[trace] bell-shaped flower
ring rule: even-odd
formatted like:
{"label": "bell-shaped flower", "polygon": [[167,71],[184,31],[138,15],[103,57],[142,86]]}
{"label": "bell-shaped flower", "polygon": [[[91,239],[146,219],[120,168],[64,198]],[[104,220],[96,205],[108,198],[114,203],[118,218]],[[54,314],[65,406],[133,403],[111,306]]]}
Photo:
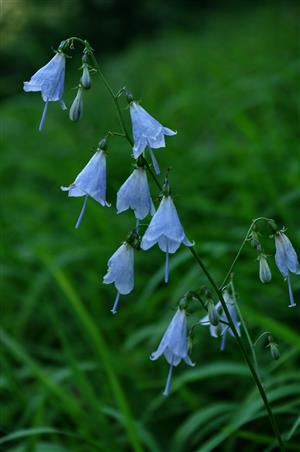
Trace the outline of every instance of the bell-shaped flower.
{"label": "bell-shaped flower", "polygon": [[158,209],[154,215],[142,239],[141,246],[142,250],[147,250],[157,243],[162,251],[166,253],[165,280],[166,284],[168,282],[169,266],[169,253],[174,254],[182,243],[189,247],[195,245],[187,239],[177,213],[177,211],[173,201],[170,195],[167,196],[163,196]]}
{"label": "bell-shaped flower", "polygon": [[164,136],[167,135],[171,136],[177,133],[170,129],[163,126],[155,119],[142,107],[134,101],[130,103],[130,112],[132,125],[133,137],[134,139],[133,154],[136,159],[144,152],[146,147],[148,146],[155,171],[158,175],[160,173],[158,164],[153,153],[152,149],[155,149],[165,147],[165,140]]}
{"label": "bell-shaped flower", "polygon": [[98,150],[89,161],[70,186],[60,188],[64,191],[68,191],[68,195],[72,197],[79,197],[83,196],[85,197],[82,209],[75,226],[77,228],[80,226],[85,210],[88,197],[92,197],[103,206],[110,206],[106,200],[106,153],[102,150]]}
{"label": "bell-shaped flower", "polygon": [[178,308],[169,325],[156,351],[152,353],[150,359],[152,360],[156,360],[163,354],[169,365],[169,370],[166,385],[163,394],[167,396],[169,394],[173,367],[178,365],[183,360],[190,366],[196,365],[193,363],[188,355],[188,348],[187,325],[186,314],[185,309]]}
{"label": "bell-shaped flower", "polygon": [[106,274],[103,278],[103,284],[109,284],[114,283],[117,293],[111,312],[115,315],[117,312],[118,304],[119,302],[120,294],[124,295],[128,294],[133,290],[134,286],[134,249],[128,242],[124,242],[111,257],[108,262],[108,270]]}
{"label": "bell-shaped flower", "polygon": [[300,268],[297,255],[290,241],[286,235],[283,231],[280,231],[275,234],[275,248],[276,246],[275,261],[277,266],[283,277],[287,279],[290,302],[289,307],[293,307],[296,306],[293,295],[290,277],[290,273],[300,274]]}
{"label": "bell-shaped flower", "polygon": [[59,102],[64,111],[66,107],[62,99],[64,89],[65,69],[65,56],[62,51],[58,51],[52,59],[44,66],[35,73],[28,82],[24,82],[24,86],[23,88],[25,92],[36,92],[40,91],[45,104],[39,127],[39,132],[43,129],[49,102]]}
{"label": "bell-shaped flower", "polygon": [[138,221],[144,219],[149,213],[152,215],[154,214],[155,210],[151,197],[149,188],[148,183],[146,171],[141,167],[136,168],[120,188],[117,194],[117,212],[120,213],[130,208],[133,209],[135,216]]}
{"label": "bell-shaped flower", "polygon": [[[228,320],[226,315],[222,307],[221,302],[218,302],[215,307],[219,317],[220,323],[216,326],[212,324],[209,319],[209,314],[206,315],[198,322],[202,325],[209,326],[210,335],[215,338],[221,337],[221,351],[225,350],[226,338],[228,333],[232,336],[234,336],[233,332],[231,328],[228,324]],[[240,324],[235,306],[235,302],[233,298],[229,295],[228,291],[223,291],[223,297],[225,302],[231,318],[239,336],[241,335],[240,328]]]}

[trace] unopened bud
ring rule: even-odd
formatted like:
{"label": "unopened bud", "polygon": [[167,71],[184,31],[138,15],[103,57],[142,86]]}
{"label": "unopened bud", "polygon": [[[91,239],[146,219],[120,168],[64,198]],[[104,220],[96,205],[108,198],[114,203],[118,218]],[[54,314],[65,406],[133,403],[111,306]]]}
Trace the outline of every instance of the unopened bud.
{"label": "unopened bud", "polygon": [[259,277],[261,282],[263,283],[267,283],[271,281],[272,276],[271,272],[267,259],[266,255],[262,254],[261,253],[258,257],[259,263]]}
{"label": "unopened bud", "polygon": [[269,342],[270,343],[266,346],[270,348],[270,351],[271,355],[274,360],[278,360],[280,357],[280,352],[278,346],[274,341],[272,337],[273,336],[269,336],[268,338]]}
{"label": "unopened bud", "polygon": [[91,79],[89,69],[87,65],[85,63],[83,66],[83,72],[80,81],[81,84],[84,89],[90,89],[91,87]]}
{"label": "unopened bud", "polygon": [[80,120],[82,116],[83,112],[83,91],[81,86],[79,86],[76,96],[71,106],[69,113],[69,117],[71,121],[76,122]]}

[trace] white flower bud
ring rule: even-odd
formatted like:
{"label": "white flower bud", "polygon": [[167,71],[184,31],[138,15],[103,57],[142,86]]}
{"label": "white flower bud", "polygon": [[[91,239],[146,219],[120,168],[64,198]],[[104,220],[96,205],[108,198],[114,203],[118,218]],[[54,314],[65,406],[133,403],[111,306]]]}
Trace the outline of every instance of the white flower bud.
{"label": "white flower bud", "polygon": [[91,87],[91,79],[89,70],[87,65],[85,63],[83,66],[83,72],[80,81],[81,84],[84,89],[90,89]]}
{"label": "white flower bud", "polygon": [[268,264],[266,255],[262,254],[260,254],[258,258],[259,262],[259,277],[261,282],[263,283],[267,283],[271,281],[272,276],[270,268]]}
{"label": "white flower bud", "polygon": [[82,116],[83,112],[83,91],[81,85],[78,89],[76,96],[71,106],[69,113],[69,117],[71,121],[76,122],[80,120]]}

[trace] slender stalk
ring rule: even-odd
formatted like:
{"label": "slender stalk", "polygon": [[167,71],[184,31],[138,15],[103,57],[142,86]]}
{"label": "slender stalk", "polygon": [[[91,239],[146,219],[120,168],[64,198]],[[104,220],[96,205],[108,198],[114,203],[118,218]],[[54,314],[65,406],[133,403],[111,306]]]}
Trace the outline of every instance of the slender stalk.
{"label": "slender stalk", "polygon": [[[275,419],[266,394],[255,368],[239,336],[231,317],[221,291],[217,285],[199,256],[193,246],[188,248],[199,266],[212,286],[221,303],[231,329],[235,337],[241,352],[248,366],[266,408],[273,430],[278,442],[280,450],[284,452],[286,451],[285,446],[282,440],[278,425]],[[128,132],[120,108],[118,101],[118,96],[116,95],[106,79],[100,68],[95,56],[91,54],[94,63],[98,73],[112,98],[115,104],[121,126],[127,140],[132,147],[133,141]],[[239,250],[221,286],[222,287],[229,278],[236,263],[255,223],[260,220],[270,220],[261,217],[253,221]],[[145,165],[158,188],[161,190],[162,186],[154,173],[145,158],[143,158]]]}
{"label": "slender stalk", "polygon": [[287,450],[286,449],[281,436],[277,422],[274,416],[264,389],[260,381],[259,377],[251,360],[248,355],[247,351],[244,346],[239,336],[231,317],[229,312],[221,290],[220,290],[204,264],[193,247],[190,247],[191,252],[200,267],[211,284],[218,297],[227,318],[232,331],[235,337],[241,352],[248,366],[266,408],[270,421],[272,427],[277,440],[281,451],[284,452]]}
{"label": "slender stalk", "polygon": [[235,289],[232,278],[229,285],[231,289],[233,297],[235,304],[236,310],[240,319],[243,328],[245,332],[245,335],[249,345],[249,347],[251,351],[253,362],[255,369],[259,377],[259,370],[258,365],[255,348],[248,329],[246,323],[244,319],[238,303],[237,300]]}
{"label": "slender stalk", "polygon": [[271,219],[264,217],[259,217],[252,221],[252,222],[249,228],[241,245],[229,269],[220,287],[223,288],[226,283],[230,277],[235,266],[245,245],[248,240],[253,228],[258,221],[270,221]]}
{"label": "slender stalk", "polygon": [[256,347],[256,346],[261,339],[266,335],[271,335],[271,332],[266,331],[262,333],[261,333],[254,343],[253,346]]}

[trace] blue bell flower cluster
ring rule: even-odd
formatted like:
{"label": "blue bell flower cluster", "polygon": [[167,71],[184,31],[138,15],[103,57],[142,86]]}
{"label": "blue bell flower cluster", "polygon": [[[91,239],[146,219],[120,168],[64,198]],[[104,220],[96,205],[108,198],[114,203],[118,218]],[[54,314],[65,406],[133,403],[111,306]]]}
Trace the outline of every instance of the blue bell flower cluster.
{"label": "blue bell flower cluster", "polygon": [[[107,271],[103,278],[103,284],[114,284],[116,293],[111,312],[117,314],[121,294],[126,295],[134,290],[134,262],[136,250],[148,250],[157,244],[165,256],[164,282],[169,283],[169,255],[175,253],[182,244],[190,248],[195,244],[187,238],[178,214],[167,177],[158,198],[159,202],[156,210],[150,190],[146,170],[149,170],[154,179],[161,173],[154,150],[166,147],[165,136],[174,136],[177,132],[163,125],[146,111],[124,87],[115,95],[105,82],[116,103],[119,95],[125,94],[128,100],[132,131],[132,156],[135,162],[134,169],[118,190],[116,196],[116,209],[118,214],[131,209],[135,219],[134,227],[127,237],[109,259]],[[69,111],[69,118],[76,123],[83,115],[83,92],[91,88],[91,71],[98,71],[101,77],[105,80],[103,75],[93,56],[93,50],[86,41],[76,38],[71,38],[61,43],[53,58],[33,75],[29,81],[24,83],[24,92],[40,92],[45,104],[39,126],[40,132],[44,127],[49,102],[58,102],[62,109],[66,109],[63,99],[65,75],[66,50],[74,49],[74,39],[84,44],[82,59],[82,72],[77,89],[77,93]],[[112,132],[108,132],[100,142],[91,158],[69,186],[62,186],[61,190],[68,192],[68,197],[83,197],[83,204],[74,228],[80,227],[86,208],[88,199],[91,198],[103,207],[111,207],[106,198],[108,139]],[[183,361],[190,366],[195,366],[189,355],[190,351],[189,343],[192,329],[188,333],[187,319],[188,295],[181,300],[155,352],[151,356],[152,361],[164,356],[169,366],[168,376],[163,394],[169,395],[173,368]],[[227,336],[235,336],[238,341],[241,334],[240,312],[234,295],[225,286],[222,292],[217,291],[220,300],[215,304],[209,295],[205,306],[200,297],[193,295],[207,310],[207,314],[197,321],[196,325],[208,326],[211,337],[221,339],[221,352],[225,349]],[[284,230],[276,230],[274,232],[276,250],[275,257],[276,264],[283,277],[287,280],[290,302],[289,307],[295,307],[290,274],[300,274],[300,268],[297,255]],[[257,233],[252,229],[251,242],[258,252],[259,270],[259,277],[262,283],[271,282],[272,274]],[[273,355],[278,357],[277,344],[272,342],[270,346]],[[149,223],[145,226],[139,222],[150,216]],[[131,141],[124,125],[124,134],[115,133],[126,137]],[[150,154],[153,170],[148,162],[146,151]],[[89,63],[94,61],[94,66]]]}
{"label": "blue bell flower cluster", "polygon": [[[135,162],[135,168],[131,174],[118,190],[116,205],[118,214],[131,208],[136,219],[135,229],[138,234],[140,221],[144,219],[150,214],[152,218],[145,232],[138,245],[138,249],[147,250],[157,243],[162,251],[166,254],[165,275],[165,283],[169,278],[169,255],[176,252],[181,243],[189,247],[194,245],[186,237],[167,183],[167,190],[163,191],[157,212],[150,193],[145,165],[145,152],[147,147],[151,156],[155,172],[159,174],[159,166],[152,150],[166,147],[165,136],[176,135],[174,131],[162,125],[141,106],[127,93],[132,126],[133,144],[132,151]],[[107,136],[101,140],[95,153],[70,185],[61,187],[62,191],[67,191],[70,197],[84,197],[83,205],[74,228],[80,227],[86,209],[88,198],[92,198],[104,207],[111,207],[106,198],[106,172]],[[61,44],[58,51],[51,61],[34,75],[29,82],[24,82],[24,90],[29,91],[41,91],[42,97],[46,104],[41,123],[40,131],[44,123],[48,101],[61,101],[64,89],[65,65],[65,56],[64,51],[67,47],[67,40]],[[103,280],[105,284],[114,283],[117,290],[117,296],[111,312],[116,314],[120,295],[128,294],[133,290],[134,284],[134,249],[131,242],[124,242],[108,261],[108,271]],[[88,53],[85,49],[82,59],[82,74],[76,97],[70,109],[70,119],[77,120],[82,113],[82,96],[83,88],[90,89],[90,79],[88,61]]]}

